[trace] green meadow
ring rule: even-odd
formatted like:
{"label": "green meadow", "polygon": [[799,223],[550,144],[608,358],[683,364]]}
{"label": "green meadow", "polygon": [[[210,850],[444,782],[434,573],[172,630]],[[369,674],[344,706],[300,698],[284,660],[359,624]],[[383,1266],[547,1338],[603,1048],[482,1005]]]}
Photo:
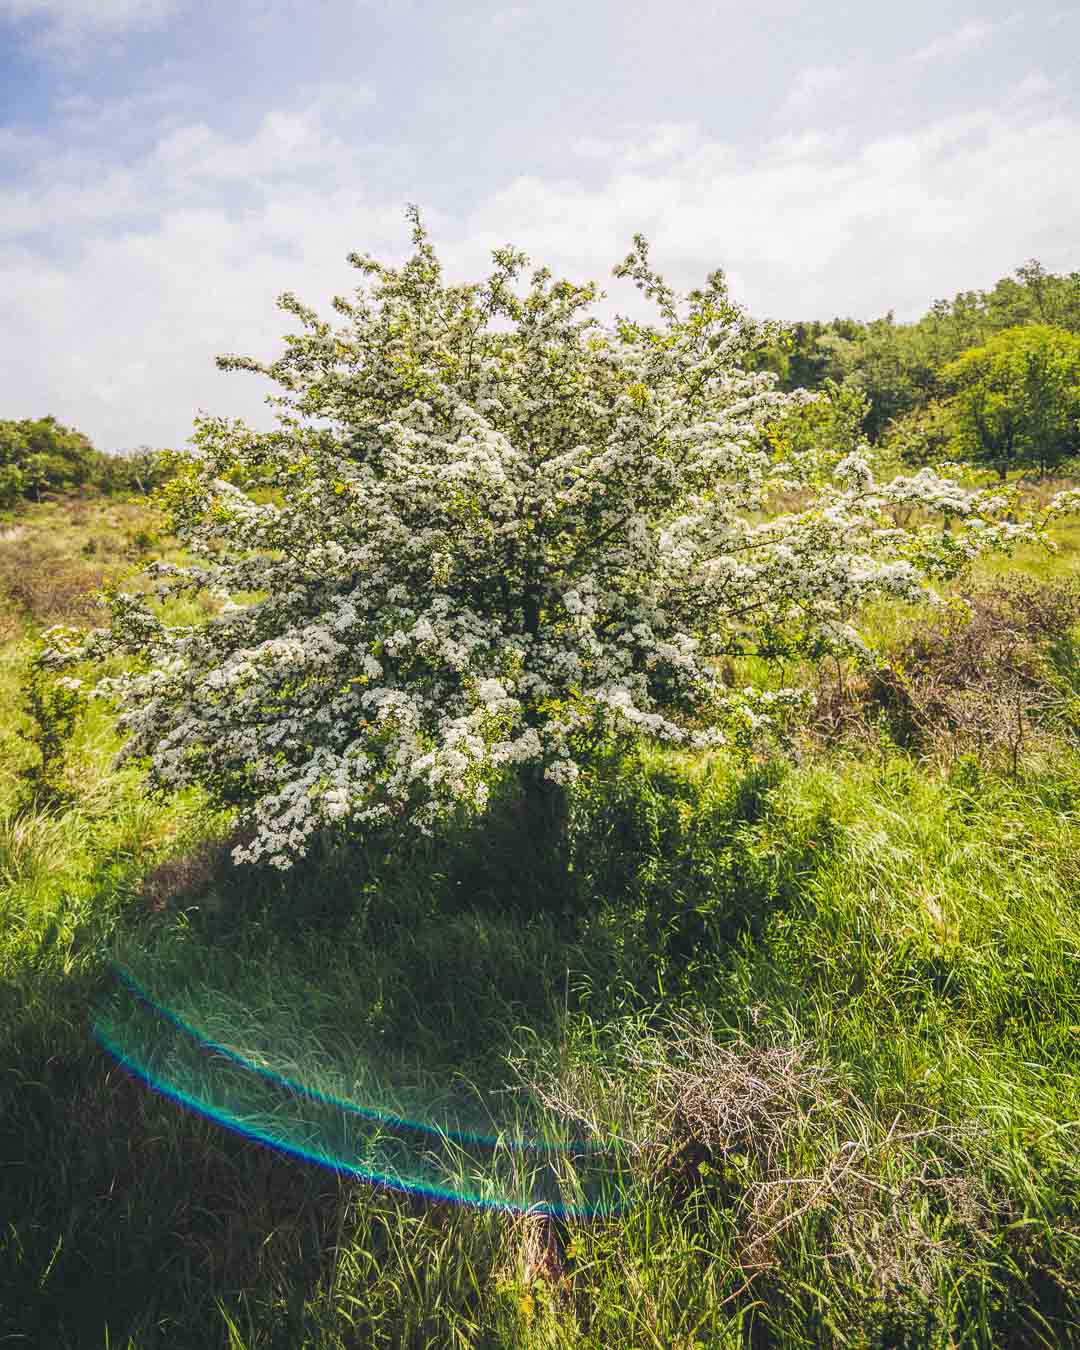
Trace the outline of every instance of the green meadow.
{"label": "green meadow", "polygon": [[[884,607],[867,616],[867,633],[889,665],[877,675],[828,663],[806,675],[819,694],[815,716],[793,746],[751,759],[671,753],[643,743],[635,757],[609,763],[572,803],[572,877],[554,897],[528,868],[528,827],[509,788],[485,820],[403,848],[391,838],[329,839],[288,874],[230,863],[236,823],[192,793],[154,801],[133,768],[112,768],[119,741],[107,707],[92,703],[63,744],[53,798],[33,790],[43,731],[26,707],[27,670],[39,633],[52,622],[94,622],[94,588],[152,556],[180,556],[146,505],[90,497],[23,504],[0,522],[0,1347],[176,1347],[414,1347],[1056,1347],[1080,1344],[1080,521],[1055,527],[1056,553],[1030,547],[979,564],[939,610]],[[213,610],[210,602],[171,610],[188,623]],[[522,1163],[521,1139],[549,1143]],[[731,679],[775,679],[747,666]]]}

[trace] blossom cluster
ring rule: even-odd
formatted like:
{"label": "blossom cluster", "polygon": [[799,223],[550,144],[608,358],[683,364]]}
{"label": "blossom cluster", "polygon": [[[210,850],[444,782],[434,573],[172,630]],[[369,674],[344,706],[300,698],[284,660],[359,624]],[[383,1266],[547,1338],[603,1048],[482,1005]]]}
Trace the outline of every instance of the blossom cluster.
{"label": "blossom cluster", "polygon": [[[1031,534],[1034,526],[1004,519],[1005,499],[964,489],[928,470],[876,484],[868,453],[779,452],[764,433],[770,422],[812,395],[780,393],[771,374],[750,371],[746,356],[775,332],[730,303],[721,272],[680,300],[649,267],[644,238],[617,268],[659,304],[664,326],[579,317],[599,294],[535,270],[523,299],[511,287],[529,259],[510,248],[494,251],[495,270],[486,282],[449,288],[414,209],[414,254],[400,271],[355,254],[349,260],[378,284],[333,304],[347,322],[335,332],[289,293],[279,299],[309,330],[269,367],[239,356],[218,357],[221,368],[254,370],[279,382],[279,431],[255,432],[238,421],[203,417],[166,497],[173,524],[194,562],[148,566],[149,590],[115,593],[110,627],[79,635],[56,631],[50,660],[58,667],[118,651],[139,659],[96,687],[119,704],[125,756],[144,761],[157,787],[199,784],[248,810],[256,830],[234,856],[287,868],[321,827],[337,822],[410,821],[422,830],[459,804],[481,811],[498,775],[533,765],[550,783],[568,788],[600,743],[644,734],[688,748],[729,743],[805,706],[801,690],[767,694],[724,684],[721,658],[755,653],[780,658],[861,648],[852,619],[875,596],[914,599],[983,550]],[[158,601],[200,590],[227,602],[202,626],[164,623]],[[810,492],[810,505],[776,517],[766,512],[772,493],[795,484]],[[896,527],[889,508],[913,504],[947,517],[951,524]]]}

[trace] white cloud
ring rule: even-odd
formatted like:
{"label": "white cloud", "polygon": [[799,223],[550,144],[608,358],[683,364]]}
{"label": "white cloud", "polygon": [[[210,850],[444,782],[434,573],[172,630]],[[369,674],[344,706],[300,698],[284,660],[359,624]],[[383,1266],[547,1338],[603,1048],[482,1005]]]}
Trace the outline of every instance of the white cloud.
{"label": "white cloud", "polygon": [[660,122],[653,124],[633,124],[625,125],[620,136],[613,139],[582,137],[573,142],[570,147],[571,152],[582,158],[600,160],[618,160],[627,167],[639,167],[656,163],[687,152],[700,142],[701,134],[697,123]]}
{"label": "white cloud", "polygon": [[95,98],[84,93],[69,94],[56,98],[53,107],[62,122],[65,138],[99,142],[112,139],[135,126],[159,126],[178,115],[171,109],[194,96],[191,87],[181,81],[162,79],[156,71],[147,71],[149,82],[145,89],[120,96]]}
{"label": "white cloud", "polygon": [[142,184],[130,170],[92,161],[80,164],[80,174],[45,186],[8,190],[0,200],[0,240],[46,230],[56,221],[63,221],[66,229],[93,227],[124,216],[146,212],[149,208]]}
{"label": "white cloud", "polygon": [[159,142],[154,152],[154,163],[173,177],[212,179],[222,182],[233,180],[247,184],[269,178],[288,178],[318,167],[340,166],[354,154],[354,147],[334,134],[332,126],[369,107],[376,100],[373,86],[365,84],[323,86],[297,109],[268,110],[255,134],[245,141],[230,141],[205,123],[178,126]]}
{"label": "white cloud", "polygon": [[[911,54],[908,59],[912,63],[925,66],[957,59],[985,45],[989,40],[1018,25],[1030,22],[1022,11],[1014,11],[1003,19],[993,22],[977,19],[969,20],[951,32],[938,36]],[[1057,20],[1057,16],[1049,16],[1044,22],[1051,25]]]}
{"label": "white cloud", "polygon": [[271,111],[266,114],[257,132],[245,142],[231,142],[204,123],[179,127],[158,143],[154,157],[166,172],[220,180],[258,180],[280,176],[293,177],[302,170],[328,164],[339,158],[344,147],[324,137],[316,117],[306,110],[296,111]]}
{"label": "white cloud", "polygon": [[785,133],[766,143],[763,152],[770,157],[785,159],[802,159],[828,153],[839,149],[848,141],[847,132],[839,131],[808,130],[800,133]]}
{"label": "white cloud", "polygon": [[[54,414],[84,429],[103,447],[185,443],[197,408],[273,426],[264,398],[278,389],[262,378],[217,372],[213,356],[230,350],[272,360],[296,322],[275,309],[274,296],[289,288],[335,323],[330,297],[352,291],[361,279],[344,261],[351,249],[400,263],[410,246],[403,202],[365,188],[364,163],[336,126],[329,96],[274,110],[246,137],[231,138],[201,122],[164,131],[149,152],[120,166],[70,151],[41,161],[37,181],[5,198],[0,227],[0,275],[9,321],[0,339],[5,416]],[[894,307],[900,318],[915,317],[936,296],[991,282],[1034,254],[1055,270],[1075,268],[1080,181],[1059,166],[1080,161],[1080,121],[1027,80],[1027,95],[856,144],[812,126],[747,153],[687,122],[625,128],[580,162],[587,175],[519,176],[480,197],[466,214],[452,217],[417,197],[449,280],[473,279],[490,271],[490,249],[512,242],[559,275],[600,282],[609,295],[600,317],[646,305],[633,287],[610,276],[638,229],[649,238],[656,267],[681,291],[698,284],[714,266],[725,268],[735,297],[756,314],[786,317],[870,316]],[[78,251],[61,263],[30,242],[57,222],[78,241]],[[327,187],[313,198],[307,170],[314,164]],[[247,188],[242,204],[229,202],[242,177]]]}
{"label": "white cloud", "polygon": [[[223,192],[255,189],[301,178],[315,170],[325,170],[330,177],[356,177],[364,154],[379,154],[379,147],[366,142],[359,148],[337,134],[338,120],[369,106],[375,98],[373,87],[359,84],[346,86],[323,85],[295,109],[269,110],[251,137],[231,140],[205,123],[179,123],[176,113],[159,113],[154,106],[170,100],[153,95],[101,102],[68,99],[62,106],[87,134],[91,149],[72,147],[70,131],[64,136],[65,149],[49,151],[44,136],[34,138],[35,172],[0,197],[0,240],[48,230],[59,220],[84,231],[108,227],[116,229],[132,218],[161,215],[186,203],[217,200]],[[149,153],[124,165],[93,148],[95,140],[107,143],[116,125],[136,115],[160,132]],[[26,151],[29,140],[14,129],[0,127],[0,157],[10,140],[12,150]]]}
{"label": "white cloud", "polygon": [[788,91],[782,108],[783,112],[795,112],[809,108],[823,100],[854,91],[858,84],[857,70],[852,66],[825,65],[806,67],[799,72]]}
{"label": "white cloud", "polygon": [[1006,104],[1030,103],[1041,98],[1052,96],[1056,90],[1056,85],[1042,71],[1031,71],[1006,91]]}
{"label": "white cloud", "polygon": [[270,109],[255,133],[246,140],[230,140],[202,122],[176,128],[160,140],[154,151],[154,164],[172,179],[230,181],[249,186],[269,179],[294,178],[313,169],[341,169],[355,156],[355,147],[332,132],[332,124],[341,117],[369,106],[376,97],[371,85],[353,85],[344,90],[325,88],[297,109]]}

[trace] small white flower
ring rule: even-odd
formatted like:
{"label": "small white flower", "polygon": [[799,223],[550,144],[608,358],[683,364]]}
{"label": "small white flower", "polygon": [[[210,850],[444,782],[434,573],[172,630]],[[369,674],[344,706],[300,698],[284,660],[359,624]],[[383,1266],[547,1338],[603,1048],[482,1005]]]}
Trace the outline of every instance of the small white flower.
{"label": "small white flower", "polygon": [[496,679],[490,678],[482,681],[478,686],[477,694],[482,703],[489,704],[499,702],[507,697],[505,687]]}

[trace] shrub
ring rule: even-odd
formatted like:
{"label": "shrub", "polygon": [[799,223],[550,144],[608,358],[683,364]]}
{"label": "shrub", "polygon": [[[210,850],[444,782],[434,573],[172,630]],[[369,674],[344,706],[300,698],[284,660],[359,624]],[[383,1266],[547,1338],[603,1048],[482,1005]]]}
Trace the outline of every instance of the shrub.
{"label": "shrub", "polygon": [[1074,723],[1080,684],[1070,672],[1074,643],[1071,632],[1080,619],[1080,585],[1073,581],[1043,583],[1016,577],[959,597],[936,616],[930,617],[892,647],[885,662],[872,672],[844,672],[838,667],[822,669],[812,728],[820,737],[869,741],[883,725],[894,742],[908,749],[1003,761],[1015,775],[1025,749],[1038,743],[1044,730]]}
{"label": "shrub", "polygon": [[18,732],[35,753],[36,758],[24,767],[18,775],[26,805],[32,809],[52,808],[67,805],[74,796],[65,782],[63,774],[67,749],[83,703],[81,681],[68,676],[55,677],[41,666],[39,654],[31,662],[24,688],[23,710],[30,717],[30,729]]}
{"label": "shrub", "polygon": [[[355,253],[349,261],[379,281],[373,296],[333,302],[350,323],[336,332],[288,293],[278,303],[311,330],[269,367],[239,356],[219,356],[219,367],[268,374],[290,392],[273,402],[336,423],[336,430],[306,428],[288,412],[279,431],[259,433],[221,419],[200,419],[195,452],[165,489],[174,529],[199,561],[190,567],[150,564],[158,592],[263,593],[256,603],[228,605],[196,633],[164,625],[146,596],[119,590],[112,599],[112,626],[83,641],[58,633],[52,659],[59,665],[119,650],[139,658],[141,669],[100,686],[120,700],[127,756],[144,760],[156,787],[204,784],[220,802],[246,807],[256,834],[235,857],[289,867],[320,829],[391,821],[429,831],[440,816],[484,810],[497,779],[519,774],[531,818],[559,868],[565,860],[567,789],[601,752],[644,734],[684,747],[745,743],[758,728],[790,719],[806,703],[801,690],[741,691],[725,683],[717,663],[730,654],[782,659],[860,648],[851,620],[873,596],[918,597],[928,577],[952,575],[982,550],[1038,531],[999,519],[1008,496],[965,491],[929,470],[876,485],[863,452],[841,453],[818,438],[769,444],[765,427],[813,395],[778,393],[774,374],[749,372],[746,359],[773,332],[731,303],[721,271],[681,300],[649,267],[644,237],[615,269],[655,301],[665,322],[660,329],[619,318],[611,331],[578,316],[599,294],[537,270],[524,300],[510,288],[529,259],[510,247],[493,251],[496,270],[485,283],[447,287],[415,208],[410,209],[416,254],[399,272]],[[908,504],[947,513],[955,529],[891,528],[887,507]],[[763,505],[793,487],[811,493],[804,509],[762,521]]]}

